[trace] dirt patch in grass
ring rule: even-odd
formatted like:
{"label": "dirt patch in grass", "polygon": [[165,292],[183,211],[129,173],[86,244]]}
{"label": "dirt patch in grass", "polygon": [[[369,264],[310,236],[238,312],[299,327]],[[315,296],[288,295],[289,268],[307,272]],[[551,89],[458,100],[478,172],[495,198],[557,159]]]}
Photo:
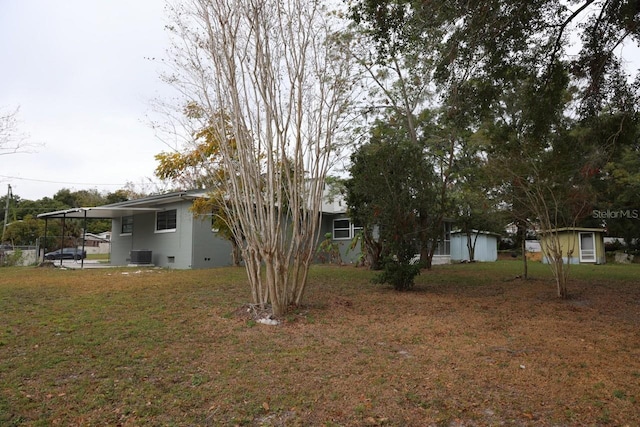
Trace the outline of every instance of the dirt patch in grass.
{"label": "dirt patch in grass", "polygon": [[242,269],[221,269],[202,271],[134,270],[99,270],[75,271],[17,268],[0,270],[0,425],[164,425],[341,426],[640,425],[640,269],[635,266],[574,266],[570,300],[557,300],[552,279],[543,265],[531,265],[532,280],[518,279],[520,263],[508,262],[447,266],[421,273],[415,290],[404,294],[369,282],[374,273],[353,267],[314,267],[304,305],[294,310],[276,326],[258,325],[244,310],[248,293]]}

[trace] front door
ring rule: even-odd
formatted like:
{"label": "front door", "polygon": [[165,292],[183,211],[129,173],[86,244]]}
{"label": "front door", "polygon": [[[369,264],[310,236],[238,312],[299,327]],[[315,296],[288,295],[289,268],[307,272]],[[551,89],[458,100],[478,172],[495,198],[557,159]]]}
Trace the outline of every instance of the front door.
{"label": "front door", "polygon": [[580,232],[579,235],[579,239],[580,263],[584,262],[587,263],[592,262],[596,262],[595,245],[595,238],[594,233],[590,232]]}

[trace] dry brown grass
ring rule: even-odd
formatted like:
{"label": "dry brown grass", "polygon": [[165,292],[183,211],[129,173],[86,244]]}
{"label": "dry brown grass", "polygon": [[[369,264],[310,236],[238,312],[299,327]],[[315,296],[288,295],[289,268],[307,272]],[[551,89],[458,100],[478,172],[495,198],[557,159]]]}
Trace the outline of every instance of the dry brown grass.
{"label": "dry brown grass", "polygon": [[400,293],[368,282],[373,273],[352,267],[314,267],[305,307],[298,308],[277,327],[256,324],[242,309],[247,293],[243,270],[226,269],[202,271],[132,270],[63,271],[27,268],[1,269],[0,279],[0,425],[154,425],[391,426],[580,425],[640,425],[640,300],[639,265],[574,267],[570,301],[556,300],[554,284],[544,266],[532,264],[533,280],[515,279],[521,265],[516,262],[438,267],[419,276],[415,292]]}

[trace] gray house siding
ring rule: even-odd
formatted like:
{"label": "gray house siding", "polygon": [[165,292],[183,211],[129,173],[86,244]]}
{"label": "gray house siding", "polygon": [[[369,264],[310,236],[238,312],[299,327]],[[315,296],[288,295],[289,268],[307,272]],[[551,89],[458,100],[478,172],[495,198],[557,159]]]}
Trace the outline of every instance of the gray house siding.
{"label": "gray house siding", "polygon": [[[129,253],[133,248],[133,234],[122,234],[122,217],[112,219],[111,259],[112,265],[126,265],[128,262]],[[137,216],[134,216],[134,229]]]}
{"label": "gray house siding", "polygon": [[113,218],[112,225],[112,245],[111,264],[116,265],[126,265],[131,264],[130,251],[135,250],[150,250],[152,254],[152,264],[159,267],[180,269],[217,267],[232,265],[230,242],[217,236],[211,229],[211,219],[197,217],[189,210],[192,203],[189,199],[178,202],[163,204],[161,213],[176,209],[176,229],[156,230],[158,212],[149,212],[132,215],[132,229],[130,233],[122,233],[123,217]]}
{"label": "gray house siding", "polygon": [[191,268],[193,255],[193,247],[191,243],[193,219],[193,215],[188,209],[191,203],[182,202],[177,204],[172,204],[166,205],[166,211],[176,209],[176,229],[173,231],[155,231],[155,215],[153,215],[153,221],[150,227],[151,233],[146,235],[149,239],[146,243],[153,252],[153,261],[154,265],[162,267],[181,269]]}
{"label": "gray house siding", "polygon": [[[361,256],[361,252],[359,248],[349,249],[358,230],[354,227],[348,216],[343,213],[332,214],[324,213],[322,217],[318,246],[325,240],[325,235],[330,234],[332,243],[338,246],[342,262],[349,264],[355,263],[359,261]],[[334,227],[335,224],[345,224],[348,220],[348,227],[343,227],[336,230]]]}
{"label": "gray house siding", "polygon": [[220,237],[216,233],[212,231],[210,218],[204,218],[194,217],[192,223],[192,237],[193,247],[192,252],[193,256],[191,268],[207,268],[227,266],[232,265],[232,258],[231,254],[232,248],[231,243],[225,239]]}
{"label": "gray house siding", "polygon": [[152,265],[162,267],[182,269],[191,267],[192,252],[191,235],[193,216],[187,209],[190,203],[186,202],[163,205],[163,211],[176,210],[176,229],[156,231],[156,220],[157,212],[133,214],[133,228],[131,233],[122,233],[122,218],[114,218],[112,233],[112,264],[117,265],[126,265],[131,263],[130,252],[134,250],[152,250]]}
{"label": "gray house siding", "polygon": [[[323,216],[321,225],[320,242],[325,239],[326,234],[331,234],[332,243],[338,246],[343,263],[356,263],[360,262],[362,257],[361,242],[358,242],[356,248],[351,248],[356,235],[361,229],[349,219],[346,213],[323,213]],[[443,231],[442,240],[438,242],[438,246],[432,259],[432,265],[447,264],[451,262],[451,245],[450,241],[451,237],[451,224],[448,220],[443,223]],[[377,232],[374,228],[374,236],[377,236]]]}

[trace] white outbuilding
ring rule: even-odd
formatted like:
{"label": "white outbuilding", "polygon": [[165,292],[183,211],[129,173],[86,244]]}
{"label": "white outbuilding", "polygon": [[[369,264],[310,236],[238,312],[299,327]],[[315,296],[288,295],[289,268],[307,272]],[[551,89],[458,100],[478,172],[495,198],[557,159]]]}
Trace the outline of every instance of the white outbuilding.
{"label": "white outbuilding", "polygon": [[451,233],[451,261],[456,262],[471,261],[469,252],[469,243],[472,246],[474,254],[473,261],[484,262],[493,262],[497,260],[498,256],[498,244],[500,236],[499,234],[483,231],[473,230],[469,233],[461,231],[455,231]]}

